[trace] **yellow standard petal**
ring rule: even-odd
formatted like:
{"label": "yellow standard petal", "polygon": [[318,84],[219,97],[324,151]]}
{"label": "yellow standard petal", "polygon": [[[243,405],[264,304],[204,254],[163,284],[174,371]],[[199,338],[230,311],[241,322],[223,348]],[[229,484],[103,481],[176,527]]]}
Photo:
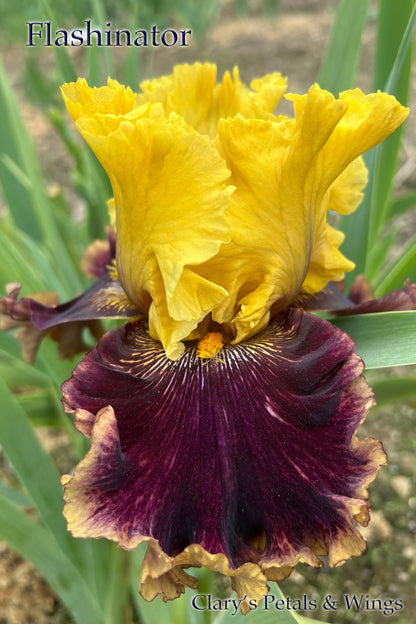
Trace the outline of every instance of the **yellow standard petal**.
{"label": "yellow standard petal", "polygon": [[[203,275],[221,284],[231,295],[213,312],[213,319],[221,323],[229,323],[238,342],[260,331],[268,322],[272,305],[277,304],[281,310],[295,298],[307,274],[313,243],[311,234],[319,206],[315,202],[315,167],[320,152],[345,111],[345,105],[326,93],[319,93],[311,102],[306,115],[297,122],[285,118],[275,121],[245,120],[239,116],[219,122],[219,136],[220,148],[232,173],[231,181],[236,187],[227,215],[231,225],[232,241],[221,249],[220,253],[203,267]],[[314,132],[310,126],[312,115],[315,121]]]}
{"label": "yellow standard petal", "polygon": [[214,89],[216,81],[216,66],[208,63],[196,63],[192,65],[178,65],[174,67],[173,75],[143,82],[140,86],[143,92],[137,96],[138,104],[150,102],[160,102],[164,108],[167,114],[173,112],[182,116],[188,124],[200,132],[201,126],[205,126],[213,105]]}
{"label": "yellow standard petal", "polygon": [[77,126],[106,169],[113,185],[117,230],[118,274],[129,298],[148,315],[151,335],[161,341],[169,357],[177,358],[183,350],[182,340],[201,337],[197,328],[202,322],[206,330],[209,318],[224,325],[223,330],[238,342],[259,332],[268,323],[270,316],[293,302],[301,292],[316,293],[331,280],[340,280],[354,265],[338,251],[344,236],[326,222],[328,210],[349,215],[360,203],[367,176],[361,154],[385,138],[401,124],[409,113],[391,96],[380,92],[367,96],[357,89],[341,93],[338,99],[315,84],[306,95],[288,95],[294,106],[295,119],[274,116],[274,108],[286,89],[286,81],[277,73],[253,80],[250,89],[241,82],[237,68],[216,85],[216,65],[195,63],[175,67],[172,75],[144,82],[139,95],[113,81],[101,89],[90,89],[84,80],[63,87],[64,98]]}
{"label": "yellow standard petal", "polygon": [[[231,173],[207,136],[200,136],[173,113],[167,119],[160,104],[148,104],[122,115],[110,112],[78,115],[77,127],[104,166],[112,182],[116,210],[117,232],[117,263],[120,280],[130,300],[140,309],[149,313],[149,328],[152,336],[161,341],[169,357],[177,358],[183,350],[181,343],[196,327],[228,294],[223,287],[198,275],[193,269],[216,254],[222,244],[229,239],[229,225],[224,217],[234,188],[226,184]],[[148,310],[149,295],[152,303]]]}
{"label": "yellow standard petal", "polygon": [[[365,96],[358,88],[340,94],[339,101],[345,105],[345,113],[321,150],[316,165],[316,184],[315,203],[320,206],[313,223],[313,245],[308,273],[302,286],[302,290],[310,294],[318,292],[331,280],[336,281],[342,280],[345,272],[353,269],[354,265],[343,256],[338,249],[344,239],[343,235],[326,225],[326,210],[334,210],[342,214],[350,214],[359,205],[367,178],[365,167],[360,155],[375,146],[395,130],[406,118],[409,111],[400,105],[394,97],[380,92]],[[304,116],[309,105],[308,101],[313,89],[315,97],[324,92],[316,86],[309,91],[308,97],[291,95],[286,97],[294,101],[296,117]]]}
{"label": "yellow standard petal", "polygon": [[[326,223],[328,209],[347,215],[358,207],[367,178],[367,172],[359,154],[384,138],[402,122],[408,113],[393,97],[382,94],[366,96],[356,91],[342,93],[340,99],[314,85],[305,96],[289,96],[294,103],[295,120],[280,117],[268,122],[253,119],[245,120],[239,116],[219,122],[219,149],[232,173],[231,183],[236,186],[227,215],[231,228],[232,240],[219,253],[199,269],[199,273],[224,287],[230,295],[212,312],[213,319],[220,323],[228,324],[238,342],[260,331],[269,322],[270,310],[274,313],[291,303],[301,290],[311,293],[319,291],[331,280],[340,280],[355,266],[338,251],[345,236]],[[379,127],[373,127],[373,114],[378,121]]]}
{"label": "yellow standard petal", "polygon": [[94,88],[89,87],[85,79],[80,78],[74,83],[67,83],[62,86],[61,91],[69,113],[75,122],[81,116],[89,117],[97,113],[125,114],[136,108],[136,94],[128,87],[121,85],[116,81],[109,78],[106,87]]}
{"label": "yellow standard petal", "polygon": [[355,211],[361,202],[364,195],[363,191],[368,181],[368,173],[362,157],[360,156],[350,163],[335,180],[330,187],[327,195],[328,203],[328,210],[336,211],[340,215],[350,214]]}
{"label": "yellow standard petal", "polygon": [[249,88],[240,80],[238,68],[234,68],[232,78],[229,72],[225,73],[221,83],[216,84],[217,70],[215,64],[203,63],[176,66],[172,75],[146,81],[141,84],[142,93],[137,96],[137,104],[160,102],[167,113],[175,112],[182,116],[186,122],[202,134],[208,134],[215,138],[218,122],[221,118],[234,117],[237,113],[247,118],[274,119],[273,112],[286,90],[286,79],[279,73],[272,73],[252,81]]}

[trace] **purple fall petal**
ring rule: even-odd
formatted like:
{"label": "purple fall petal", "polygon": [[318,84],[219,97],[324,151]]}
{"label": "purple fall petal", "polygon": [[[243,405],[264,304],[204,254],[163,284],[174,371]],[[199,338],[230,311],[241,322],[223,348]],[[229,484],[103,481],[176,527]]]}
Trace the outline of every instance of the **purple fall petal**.
{"label": "purple fall petal", "polygon": [[89,319],[112,318],[127,318],[136,316],[140,314],[137,309],[126,296],[118,279],[114,281],[107,273],[79,296],[71,301],[56,306],[52,308],[44,306],[36,301],[30,300],[29,307],[33,324],[39,329],[48,329],[62,323]]}
{"label": "purple fall petal", "polygon": [[92,352],[85,356],[63,388],[65,410],[75,413],[76,426],[92,438],[91,449],[72,476],[66,478],[65,512],[70,530],[78,537],[108,537],[129,550],[145,539],[155,542],[172,561],[189,561],[183,554],[198,546],[201,553],[223,556],[231,572],[248,563],[258,565],[265,579],[283,578],[299,560],[313,566],[322,565],[319,555],[328,554],[330,566],[362,553],[366,544],[356,529],[354,520],[366,525],[369,519],[367,488],[386,458],[380,443],[370,438],[360,442],[354,434],[373,403],[372,393],[362,376],[363,365],[347,335],[327,322],[296,309],[278,315],[265,331],[243,344],[225,346],[218,358],[204,362],[196,356],[196,346],[189,347],[179,361],[168,361],[160,344],[149,338],[144,322],[129,323],[107,334]]}
{"label": "purple fall petal", "polygon": [[360,286],[357,285],[353,291],[353,296],[359,303],[345,309],[337,309],[333,312],[338,316],[344,316],[395,311],[416,310],[416,284],[407,279],[404,284],[403,288],[391,292],[384,296],[377,299],[371,298],[371,287],[365,286],[360,281]]}
{"label": "purple fall petal", "polygon": [[299,297],[298,306],[307,311],[326,311],[331,312],[338,316],[342,316],[393,311],[416,310],[416,285],[407,278],[402,289],[398,289],[382,297],[376,299],[372,288],[367,278],[363,275],[359,275],[355,280],[347,298],[336,284],[331,282],[320,292],[312,296]]}
{"label": "purple fall petal", "polygon": [[83,330],[86,326],[97,341],[105,332],[98,319],[107,318],[131,318],[140,314],[136,307],[132,304],[125,294],[118,279],[113,279],[110,267],[104,275],[78,297],[66,303],[58,304],[59,298],[55,292],[41,292],[19,299],[21,286],[17,283],[8,284],[6,296],[0,298],[0,330],[7,331],[21,328],[16,337],[22,342],[22,355],[27,362],[33,363],[42,339],[47,336],[58,342],[60,357],[71,357],[88,349],[82,338]]}

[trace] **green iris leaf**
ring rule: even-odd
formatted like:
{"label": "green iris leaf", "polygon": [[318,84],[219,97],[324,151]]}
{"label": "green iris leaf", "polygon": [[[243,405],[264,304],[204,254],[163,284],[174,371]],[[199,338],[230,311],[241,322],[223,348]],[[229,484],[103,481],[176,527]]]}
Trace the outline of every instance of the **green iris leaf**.
{"label": "green iris leaf", "polygon": [[332,322],[346,332],[357,344],[357,353],[363,358],[367,369],[372,369],[403,365],[409,365],[416,364],[416,311],[401,311],[361,315],[337,319]]}

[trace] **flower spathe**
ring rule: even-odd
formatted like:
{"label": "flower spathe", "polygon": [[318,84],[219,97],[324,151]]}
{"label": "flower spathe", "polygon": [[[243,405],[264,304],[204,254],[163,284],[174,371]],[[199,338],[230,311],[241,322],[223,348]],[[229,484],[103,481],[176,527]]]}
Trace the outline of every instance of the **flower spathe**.
{"label": "flower spathe", "polygon": [[[99,280],[78,298],[53,310],[22,299],[39,330],[77,318],[115,316],[129,319],[126,324],[106,334],[83,359],[63,387],[65,411],[74,415],[76,428],[91,440],[90,450],[71,476],[65,476],[65,516],[75,537],[107,537],[129,550],[147,541],[140,593],[148,600],[159,594],[167,601],[197,583],[184,569],[202,565],[228,576],[240,598],[259,600],[267,591],[267,582],[285,578],[299,561],[319,568],[325,555],[332,567],[364,551],[366,545],[356,526],[368,524],[370,503],[366,489],[386,460],[381,444],[374,439],[358,440],[355,433],[375,400],[362,375],[363,364],[348,336],[328,322],[298,308],[299,301],[335,301],[339,309],[349,305],[328,284],[340,280],[354,265],[338,251],[344,236],[326,222],[328,210],[347,215],[359,206],[367,177],[361,154],[378,143],[402,123],[408,113],[391,95],[350,90],[336,98],[314,84],[306,95],[287,95],[294,107],[293,119],[273,112],[286,89],[286,80],[279,74],[271,74],[244,86],[236,69],[217,84],[214,64],[176,66],[172,75],[144,82],[138,94],[112,80],[95,90],[82,79],[63,87],[64,99],[77,127],[107,171],[113,187],[116,235],[116,265],[103,267],[103,246],[91,248],[84,264]],[[19,310],[19,302],[5,298],[5,310]]]}

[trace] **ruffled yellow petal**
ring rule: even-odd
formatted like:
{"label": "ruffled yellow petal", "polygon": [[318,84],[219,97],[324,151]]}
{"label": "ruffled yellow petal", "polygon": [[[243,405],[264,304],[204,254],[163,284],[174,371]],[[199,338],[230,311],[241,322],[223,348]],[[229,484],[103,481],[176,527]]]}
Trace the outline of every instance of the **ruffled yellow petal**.
{"label": "ruffled yellow petal", "polygon": [[116,115],[124,115],[136,108],[136,94],[128,87],[121,86],[117,81],[108,78],[108,82],[106,87],[94,88],[89,87],[85,79],[80,78],[74,83],[67,83],[62,86],[61,91],[69,113],[75,122],[81,116],[91,116],[97,113],[110,113]]}
{"label": "ruffled yellow petal", "polygon": [[343,215],[350,214],[356,210],[363,198],[363,192],[368,180],[368,173],[362,157],[358,157],[350,163],[342,173],[338,176],[330,187],[328,193],[328,210],[332,210]]}
{"label": "ruffled yellow petal", "polygon": [[271,306],[277,302],[281,310],[296,297],[307,273],[313,244],[313,220],[319,216],[320,206],[315,200],[316,187],[315,170],[320,151],[345,111],[345,106],[328,93],[312,93],[305,114],[297,123],[286,119],[276,122],[253,120],[248,121],[238,116],[233,119],[221,120],[219,124],[220,148],[232,173],[231,183],[236,186],[227,215],[231,226],[232,241],[221,249],[220,253],[203,267],[204,275],[222,285],[229,293],[229,297],[213,313],[214,321],[230,323],[236,343],[260,331],[267,324]]}
{"label": "ruffled yellow petal", "polygon": [[107,207],[110,221],[110,225],[112,226],[115,231],[116,229],[116,213],[115,202],[114,198],[110,198],[107,202]]}
{"label": "ruffled yellow petal", "polygon": [[362,157],[358,157],[349,164],[346,168],[335,180],[330,187],[322,203],[322,221],[319,227],[315,227],[314,244],[312,250],[308,272],[301,291],[311,294],[321,291],[329,281],[341,281],[344,277],[344,273],[353,270],[355,265],[342,255],[339,249],[344,239],[344,235],[326,223],[326,210],[336,211],[340,214],[350,214],[359,206],[363,197],[363,190],[367,182],[368,174]]}
{"label": "ruffled yellow petal", "polygon": [[328,177],[336,178],[350,162],[382,141],[399,127],[405,120],[409,113],[409,109],[402,106],[393,96],[379,91],[375,94],[365,95],[358,88],[340,93],[340,100],[348,105],[347,112],[328,143],[323,154],[326,165],[333,164],[327,170]]}
{"label": "ruffled yellow petal", "polygon": [[235,117],[236,113],[248,119],[274,120],[273,111],[284,94],[287,87],[286,79],[278,73],[269,74],[261,78],[255,79],[250,83],[251,91],[242,83],[239,76],[239,69],[234,67],[232,78],[228,71],[224,75],[222,82],[215,87],[213,109],[209,126],[206,130],[212,136],[216,135],[218,121],[223,118]]}
{"label": "ruffled yellow petal", "polygon": [[[345,271],[350,271],[355,267],[337,250],[344,238],[326,224],[326,212],[329,208],[345,215],[353,212],[360,202],[367,177],[360,155],[380,142],[398,127],[407,118],[408,110],[400,105],[394,97],[380,92],[376,94],[365,95],[357,89],[341,93],[339,101],[345,105],[345,112],[320,152],[315,171],[316,186],[315,191],[315,203],[320,207],[313,221],[313,243],[309,269],[302,289],[309,294],[319,292],[330,280],[337,281],[343,279]],[[294,102],[296,118],[305,115],[308,105],[306,96],[291,95],[287,97]],[[309,92],[313,90],[315,94],[325,93],[315,85]]]}
{"label": "ruffled yellow petal", "polygon": [[[275,312],[289,304],[301,290],[311,293],[319,292],[330,280],[341,281],[346,271],[352,270],[355,266],[339,252],[339,248],[344,238],[343,234],[327,224],[327,210],[334,210],[344,214],[352,212],[360,203],[367,176],[363,161],[359,156],[360,150],[371,147],[402,121],[407,113],[391,96],[359,96],[355,91],[338,98],[314,85],[305,96],[288,96],[294,101],[295,119],[277,118],[272,122],[253,120],[248,121],[239,117],[219,121],[219,148],[232,172],[231,183],[237,186],[227,213],[233,240],[222,247],[218,255],[207,262],[200,270],[205,277],[223,286],[230,295],[212,312],[213,320],[230,325],[236,343],[260,331],[269,321],[270,307]],[[382,130],[372,129],[370,143],[367,134],[367,127],[371,119],[371,111],[381,118]],[[341,141],[340,153],[334,153],[337,139]],[[338,163],[338,169],[327,163],[330,159]],[[349,156],[346,144],[346,135],[350,140]]]}
{"label": "ruffled yellow petal", "polygon": [[192,65],[181,65],[175,66],[173,75],[143,82],[140,86],[143,92],[136,97],[139,104],[149,102],[161,102],[167,114],[174,112],[182,116],[188,124],[200,132],[209,117],[213,102],[214,89],[216,80],[216,66],[208,63],[196,63]]}
{"label": "ruffled yellow petal", "polygon": [[[401,106],[393,96],[379,92],[375,94],[365,95],[358,89],[342,92],[338,101],[345,106],[345,113],[324,147],[321,152],[319,160],[320,176],[320,193],[325,193],[334,180],[341,174],[352,161],[368,150],[375,146],[395,130],[407,117],[409,110]],[[316,98],[322,94],[327,93],[316,85],[310,89],[308,96],[290,94],[285,97],[294,102],[295,113],[297,118],[304,116],[308,107],[308,101],[312,92]],[[312,119],[311,132],[315,131]]]}
{"label": "ruffled yellow petal", "polygon": [[[287,79],[277,72],[267,74],[260,78],[253,79],[250,83],[250,87],[254,92],[252,99],[257,109],[260,107],[264,112],[273,113],[276,107],[283,96],[287,89]],[[260,115],[262,112],[258,111]],[[234,69],[235,74],[236,69]]]}
{"label": "ruffled yellow petal", "polygon": [[307,275],[302,285],[302,291],[309,294],[316,293],[323,289],[329,281],[342,281],[345,273],[354,269],[354,263],[348,260],[338,249],[344,240],[344,234],[324,222],[320,230],[316,232]]}
{"label": "ruffled yellow petal", "polygon": [[137,96],[137,104],[160,102],[167,113],[175,112],[182,116],[186,122],[202,134],[208,134],[213,137],[217,134],[217,125],[220,118],[234,117],[238,113],[247,118],[273,119],[273,112],[286,90],[286,79],[278,73],[273,73],[254,80],[250,83],[251,90],[240,81],[238,68],[234,68],[233,76],[226,72],[221,83],[216,84],[216,66],[208,63],[189,65],[180,65],[175,67],[172,75],[146,81],[141,84],[142,93]]}
{"label": "ruffled yellow petal", "polygon": [[162,274],[154,261],[155,266],[152,275],[152,301],[149,311],[149,330],[152,337],[162,342],[168,357],[174,360],[180,356],[184,349],[182,341],[190,336],[197,326],[211,311],[217,305],[227,297],[227,290],[199,276],[195,271],[185,268],[169,302],[166,295]]}
{"label": "ruffled yellow petal", "polygon": [[107,171],[113,187],[116,211],[117,231],[117,263],[120,280],[129,298],[138,308],[147,312],[149,295],[152,301],[149,313],[149,328],[152,336],[160,340],[171,358],[177,358],[184,348],[179,342],[187,337],[205,317],[227,294],[223,287],[197,276],[192,269],[216,254],[221,245],[229,239],[229,226],[224,216],[234,187],[225,185],[230,175],[224,162],[207,136],[200,136],[173,113],[166,120],[161,104],[147,104],[134,109],[134,115],[102,114],[78,116],[77,126]]}
{"label": "ruffled yellow petal", "polygon": [[117,227],[117,260],[120,279],[127,294],[137,307],[149,314],[151,336],[161,340],[170,358],[177,358],[183,350],[182,340],[198,336],[197,327],[209,317],[227,327],[236,343],[255,334],[268,323],[271,308],[274,314],[294,301],[301,291],[314,294],[332,280],[340,280],[354,265],[338,251],[344,236],[326,223],[328,209],[347,215],[359,205],[367,176],[360,154],[377,144],[402,123],[408,112],[391,96],[379,92],[365,97],[360,90],[345,91],[338,99],[314,84],[306,95],[287,95],[294,105],[295,118],[277,117],[272,114],[287,85],[280,73],[253,80],[249,89],[240,80],[237,68],[216,85],[216,65],[195,63],[175,67],[172,75],[144,82],[139,95],[113,81],[101,89],[90,89],[84,80],[62,87],[66,103],[80,130],[109,174],[114,190]]}

